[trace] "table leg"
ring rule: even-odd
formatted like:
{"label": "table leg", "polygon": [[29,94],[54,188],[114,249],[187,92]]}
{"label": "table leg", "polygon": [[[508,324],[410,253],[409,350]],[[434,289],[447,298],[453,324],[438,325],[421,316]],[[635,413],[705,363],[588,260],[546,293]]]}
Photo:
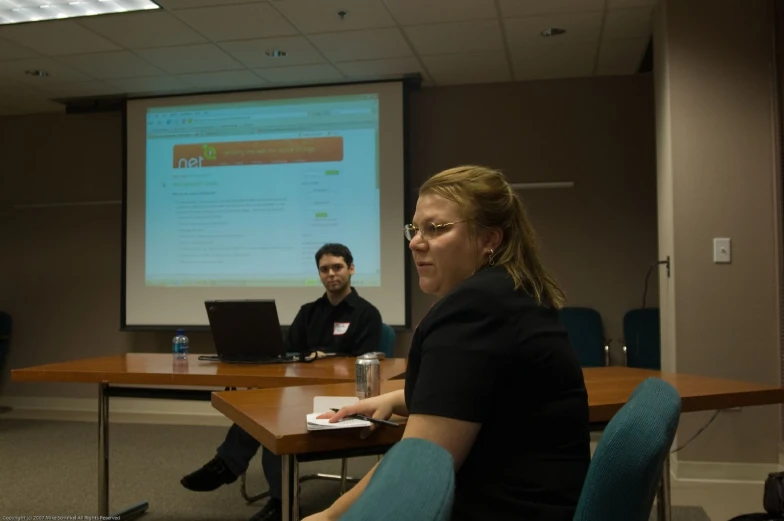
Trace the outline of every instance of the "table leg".
{"label": "table leg", "polygon": [[290,460],[293,456],[286,454],[281,456],[282,471],[281,496],[282,521],[291,521],[291,496],[290,483],[291,477],[290,473],[291,465]]}
{"label": "table leg", "polygon": [[98,512],[100,516],[109,516],[109,486],[108,482],[109,466],[109,433],[108,428],[109,398],[106,392],[108,385],[103,382],[99,384],[98,407]]}
{"label": "table leg", "polygon": [[348,459],[343,457],[341,464],[340,495],[345,494],[347,489],[347,475],[348,467],[347,463]]}
{"label": "table leg", "polygon": [[299,507],[299,494],[300,490],[299,481],[299,473],[298,462],[296,456],[291,456],[292,464],[292,477],[291,481],[293,484],[291,508],[292,508],[291,521],[299,521],[300,508]]}
{"label": "table leg", "polygon": [[[100,516],[109,516],[109,396],[107,392],[109,385],[104,382],[99,383],[98,404],[98,510]],[[124,521],[129,521],[137,518],[145,514],[148,508],[148,502],[145,501],[132,506],[120,512],[113,514],[112,517]]]}
{"label": "table leg", "polygon": [[670,456],[668,453],[664,460],[659,488],[657,498],[657,521],[671,521],[671,500],[670,477]]}

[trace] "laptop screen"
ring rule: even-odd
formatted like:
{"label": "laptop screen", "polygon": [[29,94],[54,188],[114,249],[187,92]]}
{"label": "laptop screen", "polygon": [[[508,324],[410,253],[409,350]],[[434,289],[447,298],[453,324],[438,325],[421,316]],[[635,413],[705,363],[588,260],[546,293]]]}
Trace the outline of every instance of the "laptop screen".
{"label": "laptop screen", "polygon": [[285,354],[285,347],[275,302],[274,300],[207,300],[205,306],[217,354],[224,360],[248,360],[277,357]]}

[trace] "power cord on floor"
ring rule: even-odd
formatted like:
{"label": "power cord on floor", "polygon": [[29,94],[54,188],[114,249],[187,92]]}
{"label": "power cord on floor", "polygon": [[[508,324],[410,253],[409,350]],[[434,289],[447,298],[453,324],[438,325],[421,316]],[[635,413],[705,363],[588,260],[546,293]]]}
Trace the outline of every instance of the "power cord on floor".
{"label": "power cord on floor", "polygon": [[695,439],[704,431],[705,431],[718,416],[722,411],[717,409],[710,420],[700,429],[688,440],[684,444],[670,452],[672,454],[678,452],[683,449]]}

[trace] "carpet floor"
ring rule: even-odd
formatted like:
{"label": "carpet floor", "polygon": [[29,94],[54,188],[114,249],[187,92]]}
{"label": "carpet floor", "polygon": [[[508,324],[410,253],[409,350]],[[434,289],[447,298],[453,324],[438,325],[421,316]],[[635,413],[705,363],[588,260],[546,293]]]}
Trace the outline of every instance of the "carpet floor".
{"label": "carpet floor", "polygon": [[[198,468],[210,459],[225,435],[226,428],[218,427],[119,423],[110,425],[110,511],[115,512],[143,501],[150,503],[145,521],[245,521],[264,505],[265,499],[249,506],[241,496],[239,481],[208,493],[195,493],[185,489],[178,483],[182,476]],[[97,514],[97,424],[81,422],[0,419],[0,513],[4,516],[89,516]],[[302,483],[301,496],[303,516],[323,509],[338,497],[339,483],[314,480]],[[258,455],[247,473],[249,493],[255,493],[267,489]],[[672,521],[711,521],[701,507],[674,507]],[[301,475],[317,472],[339,474],[340,461],[301,464]],[[376,457],[350,459],[349,475],[361,476],[375,464]]]}

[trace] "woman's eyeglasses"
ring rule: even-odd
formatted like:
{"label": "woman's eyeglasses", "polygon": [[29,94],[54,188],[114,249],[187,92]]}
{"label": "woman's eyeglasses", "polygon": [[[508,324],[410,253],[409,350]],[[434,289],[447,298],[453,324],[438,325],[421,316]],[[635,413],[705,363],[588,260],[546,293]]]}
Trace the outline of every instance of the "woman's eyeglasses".
{"label": "woman's eyeglasses", "polygon": [[412,224],[404,225],[404,232],[405,236],[410,242],[418,233],[423,240],[428,240],[439,235],[444,231],[455,224],[467,222],[468,221],[460,221],[438,224],[430,222],[418,227]]}

